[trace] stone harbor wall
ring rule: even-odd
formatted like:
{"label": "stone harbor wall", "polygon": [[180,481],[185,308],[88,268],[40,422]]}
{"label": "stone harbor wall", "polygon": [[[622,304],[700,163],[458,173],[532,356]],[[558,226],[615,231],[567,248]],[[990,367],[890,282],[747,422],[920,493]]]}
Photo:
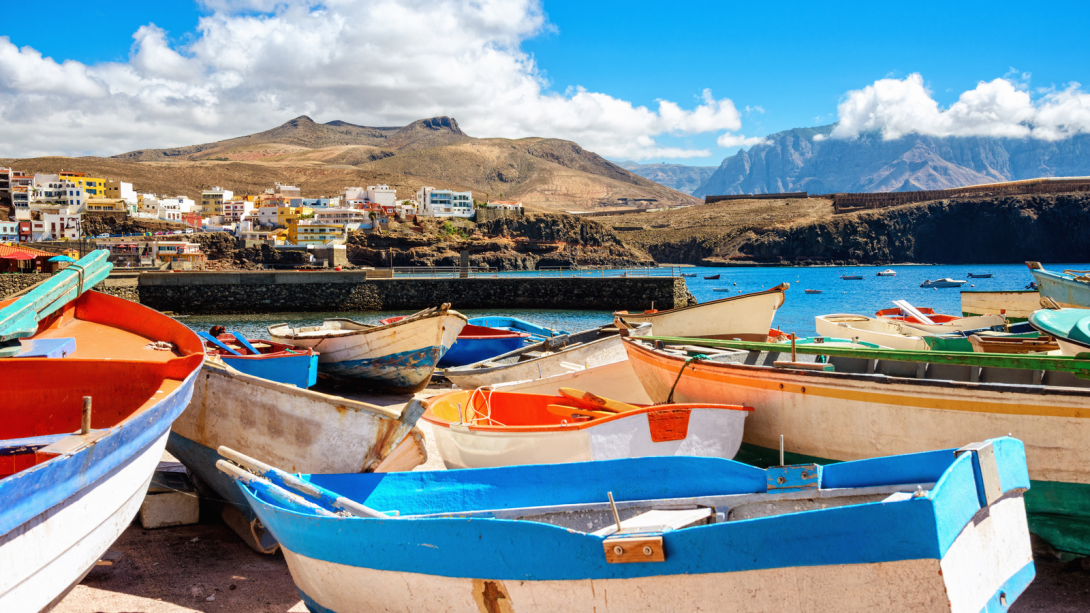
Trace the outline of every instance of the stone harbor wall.
{"label": "stone harbor wall", "polygon": [[140,302],[157,310],[185,314],[242,314],[280,312],[363,311],[409,310],[428,308],[448,302],[456,309],[481,308],[516,308],[614,310],[668,309],[695,303],[682,278],[660,277],[594,278],[556,278],[382,279],[368,279],[366,272],[235,272],[213,273],[145,273],[140,275],[137,290]]}
{"label": "stone harbor wall", "polygon": [[48,279],[51,275],[47,274],[33,273],[5,273],[0,275],[0,299],[4,299],[11,295],[21,291],[35,284]]}
{"label": "stone harbor wall", "polygon": [[122,298],[140,303],[140,295],[138,281],[134,275],[129,277],[116,278],[112,277],[108,278],[94,287],[96,291]]}

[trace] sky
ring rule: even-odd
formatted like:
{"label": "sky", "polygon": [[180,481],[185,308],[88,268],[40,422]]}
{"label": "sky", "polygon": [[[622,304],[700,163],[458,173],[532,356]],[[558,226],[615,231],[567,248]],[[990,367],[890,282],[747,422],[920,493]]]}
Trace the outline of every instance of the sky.
{"label": "sky", "polygon": [[65,19],[0,20],[0,158],[46,155],[110,155],[131,150],[196,144],[266,130],[304,113],[319,122],[338,120],[364,125],[403,125],[426,116],[451,115],[472,137],[565,137],[612,160],[713,165],[783,129],[838,123],[830,138],[853,138],[870,131],[889,139],[912,133],[1060,140],[1090,130],[1090,47],[1083,43],[1090,4],[1054,2],[1046,6],[1011,2],[793,3],[483,0],[182,0],[97,2],[0,0],[0,5]]}

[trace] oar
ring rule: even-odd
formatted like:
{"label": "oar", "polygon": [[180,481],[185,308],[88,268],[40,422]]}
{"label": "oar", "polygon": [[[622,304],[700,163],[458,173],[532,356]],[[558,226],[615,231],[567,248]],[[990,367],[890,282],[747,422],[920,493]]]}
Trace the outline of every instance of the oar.
{"label": "oar", "polygon": [[559,388],[560,395],[573,401],[580,406],[593,410],[602,411],[610,411],[616,413],[642,409],[641,407],[634,405],[601,397],[589,392],[586,392],[572,388]]}
{"label": "oar", "polygon": [[564,417],[571,417],[576,415],[597,418],[612,416],[618,414],[613,412],[597,411],[556,404],[550,404],[545,408],[551,413]]}
{"label": "oar", "polygon": [[260,352],[252,346],[250,342],[239,332],[233,331],[229,331],[228,334],[230,334],[244,347],[255,355],[260,355]]}
{"label": "oar", "polygon": [[892,302],[907,313],[917,318],[921,323],[929,325],[934,325],[934,322],[912,305],[905,300],[893,300]]}
{"label": "oar", "polygon": [[204,340],[213,344],[221,349],[226,351],[235,356],[241,356],[241,354],[220,341],[215,337],[205,332],[197,331],[196,334]]}

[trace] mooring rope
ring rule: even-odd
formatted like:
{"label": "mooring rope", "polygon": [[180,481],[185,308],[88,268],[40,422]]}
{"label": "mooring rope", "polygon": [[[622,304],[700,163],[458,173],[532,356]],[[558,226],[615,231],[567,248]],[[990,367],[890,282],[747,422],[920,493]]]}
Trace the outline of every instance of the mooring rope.
{"label": "mooring rope", "polygon": [[704,354],[697,354],[686,359],[676,378],[674,383],[671,388],[670,392],[666,401],[666,405],[672,403],[674,392],[679,381],[683,373],[685,367],[689,365],[689,363],[695,360],[707,360],[708,356]]}

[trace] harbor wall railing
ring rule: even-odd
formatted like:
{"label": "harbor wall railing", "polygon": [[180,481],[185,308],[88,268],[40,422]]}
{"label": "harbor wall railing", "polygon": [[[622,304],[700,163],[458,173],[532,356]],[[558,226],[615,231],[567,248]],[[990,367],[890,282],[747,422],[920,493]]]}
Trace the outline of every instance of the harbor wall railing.
{"label": "harbor wall railing", "polygon": [[682,278],[669,276],[565,277],[508,276],[457,278],[369,278],[366,271],[320,272],[262,272],[212,272],[144,273],[139,276],[134,287],[103,288],[110,293],[125,292],[124,296],[156,309],[181,314],[249,314],[283,312],[375,311],[414,310],[450,303],[454,309],[516,309],[641,310],[653,308],[668,309],[695,303]]}

